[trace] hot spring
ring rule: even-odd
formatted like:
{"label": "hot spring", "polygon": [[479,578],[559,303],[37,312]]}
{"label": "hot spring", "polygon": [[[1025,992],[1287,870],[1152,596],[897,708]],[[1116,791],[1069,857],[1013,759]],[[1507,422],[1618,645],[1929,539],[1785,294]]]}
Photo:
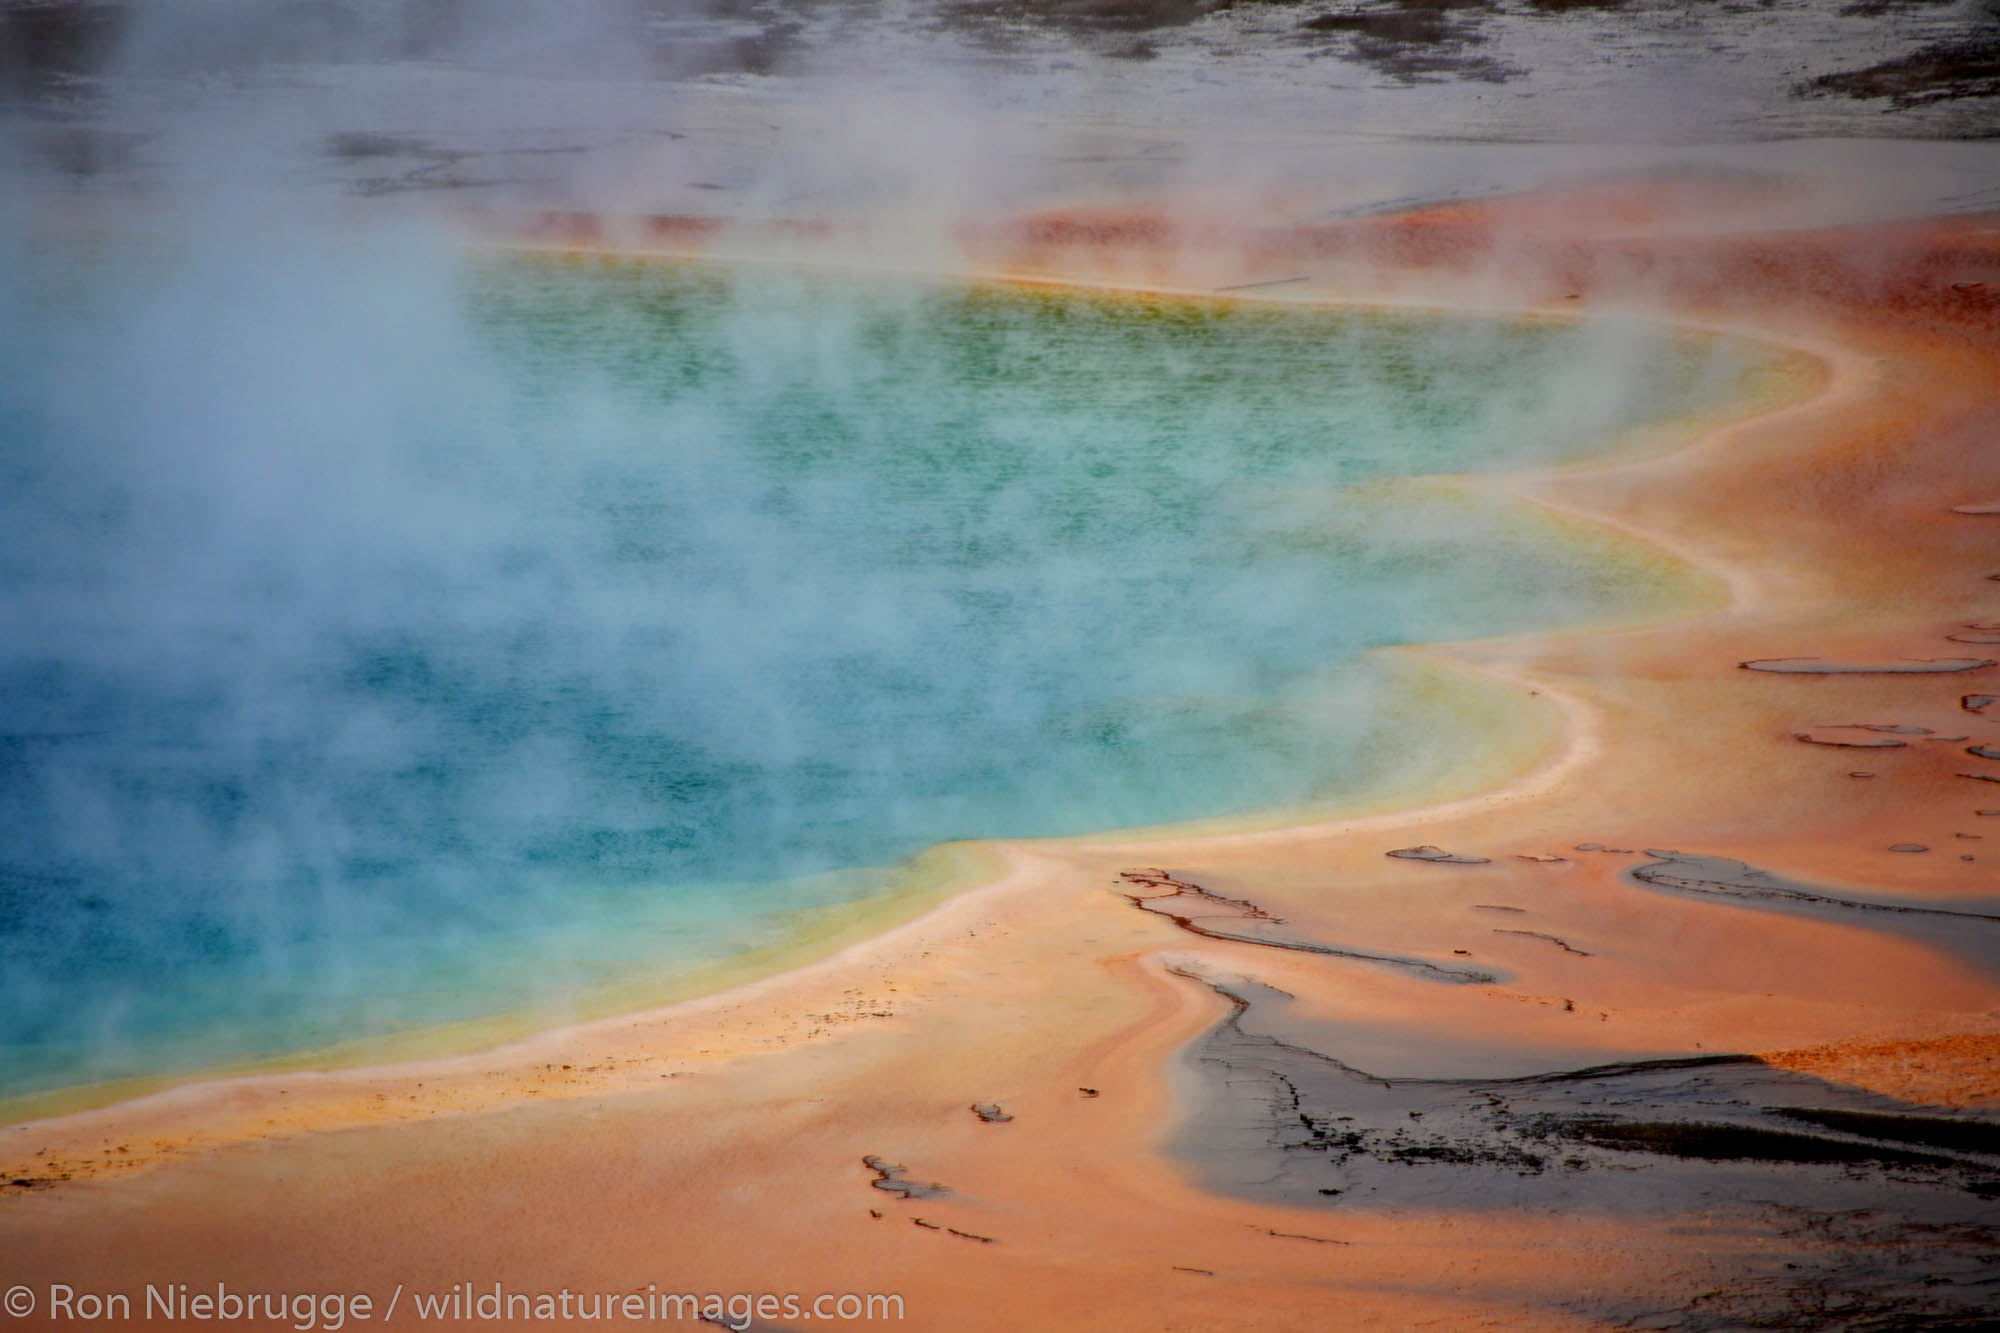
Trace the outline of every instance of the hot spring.
{"label": "hot spring", "polygon": [[1747,354],[1649,327],[1314,309],[891,281],[758,268],[459,257],[351,236],[319,246],[51,247],[13,266],[0,347],[0,1093],[230,1064],[457,1020],[579,1007],[606,988],[729,960],[884,887],[889,866],[946,840],[1059,835],[1322,805],[1450,764],[1472,746],[1368,649],[1626,617],[1670,603],[1679,585],[1657,554],[1600,543],[1580,549],[1546,518],[1415,478],[1571,460],[1740,391]]}

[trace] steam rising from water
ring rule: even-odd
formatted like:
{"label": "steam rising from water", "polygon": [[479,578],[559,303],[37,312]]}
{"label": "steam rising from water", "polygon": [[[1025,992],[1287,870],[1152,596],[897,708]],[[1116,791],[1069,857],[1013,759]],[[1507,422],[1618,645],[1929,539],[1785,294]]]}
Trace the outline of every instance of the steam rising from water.
{"label": "steam rising from water", "polygon": [[[927,223],[1102,192],[1218,185],[1320,211],[1489,189],[1549,163],[1633,156],[1430,141],[1474,129],[1532,139],[1561,98],[1538,60],[1503,101],[1331,58],[1376,37],[1294,33],[1290,10],[1134,4],[1137,27],[1018,26],[962,7],[408,3],[341,0],[263,8],[187,3],[76,6],[92,58],[0,67],[5,188],[0,190],[0,1091],[213,1062],[569,998],[612,980],[685,969],[767,940],[794,912],[879,888],[878,867],[942,839],[1083,831],[1322,801],[1458,747],[1362,650],[1624,613],[1656,591],[1657,567],[1639,556],[1578,559],[1534,522],[1396,478],[1577,455],[1633,424],[1702,405],[1734,382],[1709,349],[1638,326],[1578,328],[980,292],[767,272],[468,260],[440,230],[427,198],[791,217],[895,211],[928,244]],[[1497,70],[1558,30],[1501,6],[1448,20],[1483,32],[1444,43]],[[1952,152],[1896,154],[1934,197],[1990,185]],[[1739,131],[1772,111],[1755,99],[1692,99]],[[1782,97],[1800,133],[1861,113]],[[70,236],[67,220],[123,209],[138,226]]]}
{"label": "steam rising from water", "polygon": [[[766,272],[457,260],[418,228],[97,254],[45,246],[12,266],[24,296],[4,343],[6,644],[0,667],[4,744],[6,1076],[14,1085],[248,1052],[478,1012],[743,948],[760,917],[857,890],[820,873],[883,864],[944,839],[1071,832],[1305,803],[1383,776],[1409,741],[1387,682],[1342,666],[1368,645],[1488,633],[1624,608],[1635,567],[1580,569],[1531,524],[1443,513],[1371,480],[1586,449],[1620,425],[1700,403],[1722,382],[1701,349],[1646,333],[928,288]],[[1578,393],[1587,362],[1647,367],[1637,389]]]}

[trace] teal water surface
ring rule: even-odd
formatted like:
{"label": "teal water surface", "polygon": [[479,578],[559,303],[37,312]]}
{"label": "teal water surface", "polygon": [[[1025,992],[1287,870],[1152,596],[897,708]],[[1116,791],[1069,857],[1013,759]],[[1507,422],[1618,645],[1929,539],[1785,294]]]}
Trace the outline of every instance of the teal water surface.
{"label": "teal water surface", "polygon": [[0,371],[0,1092],[187,1068],[536,1005],[738,953],[863,881],[825,873],[888,864],[944,839],[1063,834],[1301,805],[1364,789],[1400,762],[1394,681],[1356,659],[1366,649],[1626,614],[1651,564],[1579,559],[1542,528],[1384,492],[1379,480],[1580,456],[1628,426],[1699,409],[1736,382],[1713,347],[1643,329],[977,289],[745,269],[506,260],[413,262],[393,246],[314,255],[251,243],[229,251],[15,263]]}

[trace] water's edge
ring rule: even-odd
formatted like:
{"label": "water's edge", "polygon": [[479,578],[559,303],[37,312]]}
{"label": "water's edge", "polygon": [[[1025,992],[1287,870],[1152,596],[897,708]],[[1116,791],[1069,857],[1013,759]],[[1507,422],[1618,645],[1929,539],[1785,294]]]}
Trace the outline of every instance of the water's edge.
{"label": "water's edge", "polygon": [[[282,1073],[357,1069],[470,1055],[587,1022],[650,1013],[721,994],[805,967],[918,919],[946,901],[994,882],[1012,845],[1040,843],[1074,848],[1259,833],[1368,815],[1410,812],[1493,790],[1543,764],[1563,743],[1561,710],[1516,682],[1495,679],[1424,645],[1372,650],[1362,660],[1394,677],[1397,702],[1451,713],[1467,747],[1401,764],[1371,786],[1322,803],[1045,839],[999,839],[935,845],[893,866],[842,872],[876,890],[842,903],[789,913],[780,939],[670,976],[640,975],[565,996],[564,1002],[398,1031],[264,1058],[0,1096],[0,1127],[82,1112],[190,1086]],[[1506,493],[1503,483],[1511,474],[1406,478],[1397,484],[1447,488],[1528,516],[1562,548],[1615,547],[1627,557],[1641,549],[1670,592],[1625,616],[1561,628],[1564,637],[1671,622],[1709,613],[1728,599],[1718,578],[1639,535]],[[1726,426],[1810,400],[1826,383],[1820,358],[1777,340],[1674,323],[1676,333],[1739,342],[1759,360],[1758,374],[1744,373],[1729,398],[1691,416],[1660,422],[1604,442],[1604,448],[1555,470],[1580,471],[1687,448]],[[1034,279],[1024,284],[1150,299],[1216,301],[1210,294]],[[1383,303],[1326,299],[1237,299],[1231,301],[1295,310],[1379,309]],[[1463,312],[1443,306],[1385,307],[1525,320],[1574,320],[1589,317],[1534,310]],[[928,274],[929,280],[966,286],[1018,284],[1005,276]]]}

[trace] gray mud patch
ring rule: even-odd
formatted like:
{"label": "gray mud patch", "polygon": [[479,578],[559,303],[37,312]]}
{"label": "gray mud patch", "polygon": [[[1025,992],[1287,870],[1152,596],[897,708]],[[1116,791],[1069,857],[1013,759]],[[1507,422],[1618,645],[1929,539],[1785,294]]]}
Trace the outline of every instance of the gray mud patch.
{"label": "gray mud patch", "polygon": [[869,1154],[862,1157],[862,1164],[876,1176],[871,1184],[876,1189],[905,1200],[937,1198],[950,1193],[949,1187],[936,1182],[920,1182],[908,1178],[908,1168],[902,1164],[890,1162],[879,1155]]}
{"label": "gray mud patch", "polygon": [[1335,37],[1344,43],[1332,51],[1393,80],[1406,84],[1448,79],[1501,84],[1526,72],[1479,50],[1489,41],[1484,0],[1392,0],[1371,7],[1328,9],[1300,23],[1301,39],[1312,43]]}
{"label": "gray mud patch", "polygon": [[[1947,908],[1928,903],[1886,898],[1862,898],[1774,874],[1733,858],[1648,848],[1652,861],[1626,870],[1627,879],[1643,888],[1725,899],[1750,907],[1799,913],[1894,932],[1955,955],[1988,972],[2000,972],[2000,903],[1980,903],[1977,908]],[[1895,844],[1890,850],[1927,850],[1922,843]]]}
{"label": "gray mud patch", "polygon": [[[1801,92],[1810,95],[1840,95],[1858,99],[1885,98],[1894,107],[1905,108],[1932,102],[1964,98],[2000,96],[2000,36],[1990,34],[1932,44],[1902,56],[1858,69],[1820,76],[1802,85]],[[1954,511],[1964,513],[1991,512],[1991,507],[1960,506]]]}
{"label": "gray mud patch", "polygon": [[1925,674],[1944,674],[1986,669],[1997,665],[1994,659],[1950,657],[1919,659],[1902,659],[1890,662],[1836,662],[1814,656],[1748,660],[1737,663],[1740,669],[1782,674],[1827,675],[1863,674],[1878,675]]}
{"label": "gray mud patch", "polygon": [[1744,862],[1725,857],[1648,848],[1652,862],[1629,869],[1628,877],[1644,885],[1765,903],[1795,904],[1852,911],[1960,920],[2000,927],[2000,911],[1976,911],[1942,908],[1930,904],[1884,899],[1864,899],[1847,896],[1761,870]]}
{"label": "gray mud patch", "polygon": [[[1194,1091],[1171,1145],[1213,1189],[1237,1197],[1320,1209],[1451,1209],[1692,1217],[1769,1236],[1723,1287],[1710,1286],[1667,1310],[1593,1309],[1579,1313],[1648,1328],[1962,1328],[1990,1307],[2000,1271],[2000,1230],[1992,1226],[1993,1199],[2000,1196],[2000,1121],[1991,1114],[1921,1110],[1734,1054],[1646,1060],[1506,1078],[1409,1078],[1372,1075],[1302,1041],[1281,1013],[1287,997],[1254,981],[1216,979],[1176,969],[1230,1001],[1231,1012],[1183,1055]],[[1831,1308],[1898,1312],[1908,1323],[1854,1323],[1824,1317]]]}
{"label": "gray mud patch", "polygon": [[[1821,728],[1810,731],[1796,731],[1792,733],[1793,739],[1803,743],[1836,748],[1861,749],[1895,749],[1907,747],[1908,741],[1884,735],[1857,736],[1838,728]],[[1842,734],[1830,735],[1825,733],[1842,730]]]}
{"label": "gray mud patch", "polygon": [[1421,861],[1440,864],[1475,865],[1490,864],[1490,858],[1473,855],[1454,854],[1432,844],[1421,845],[1390,850],[1384,854],[1391,858]]}

